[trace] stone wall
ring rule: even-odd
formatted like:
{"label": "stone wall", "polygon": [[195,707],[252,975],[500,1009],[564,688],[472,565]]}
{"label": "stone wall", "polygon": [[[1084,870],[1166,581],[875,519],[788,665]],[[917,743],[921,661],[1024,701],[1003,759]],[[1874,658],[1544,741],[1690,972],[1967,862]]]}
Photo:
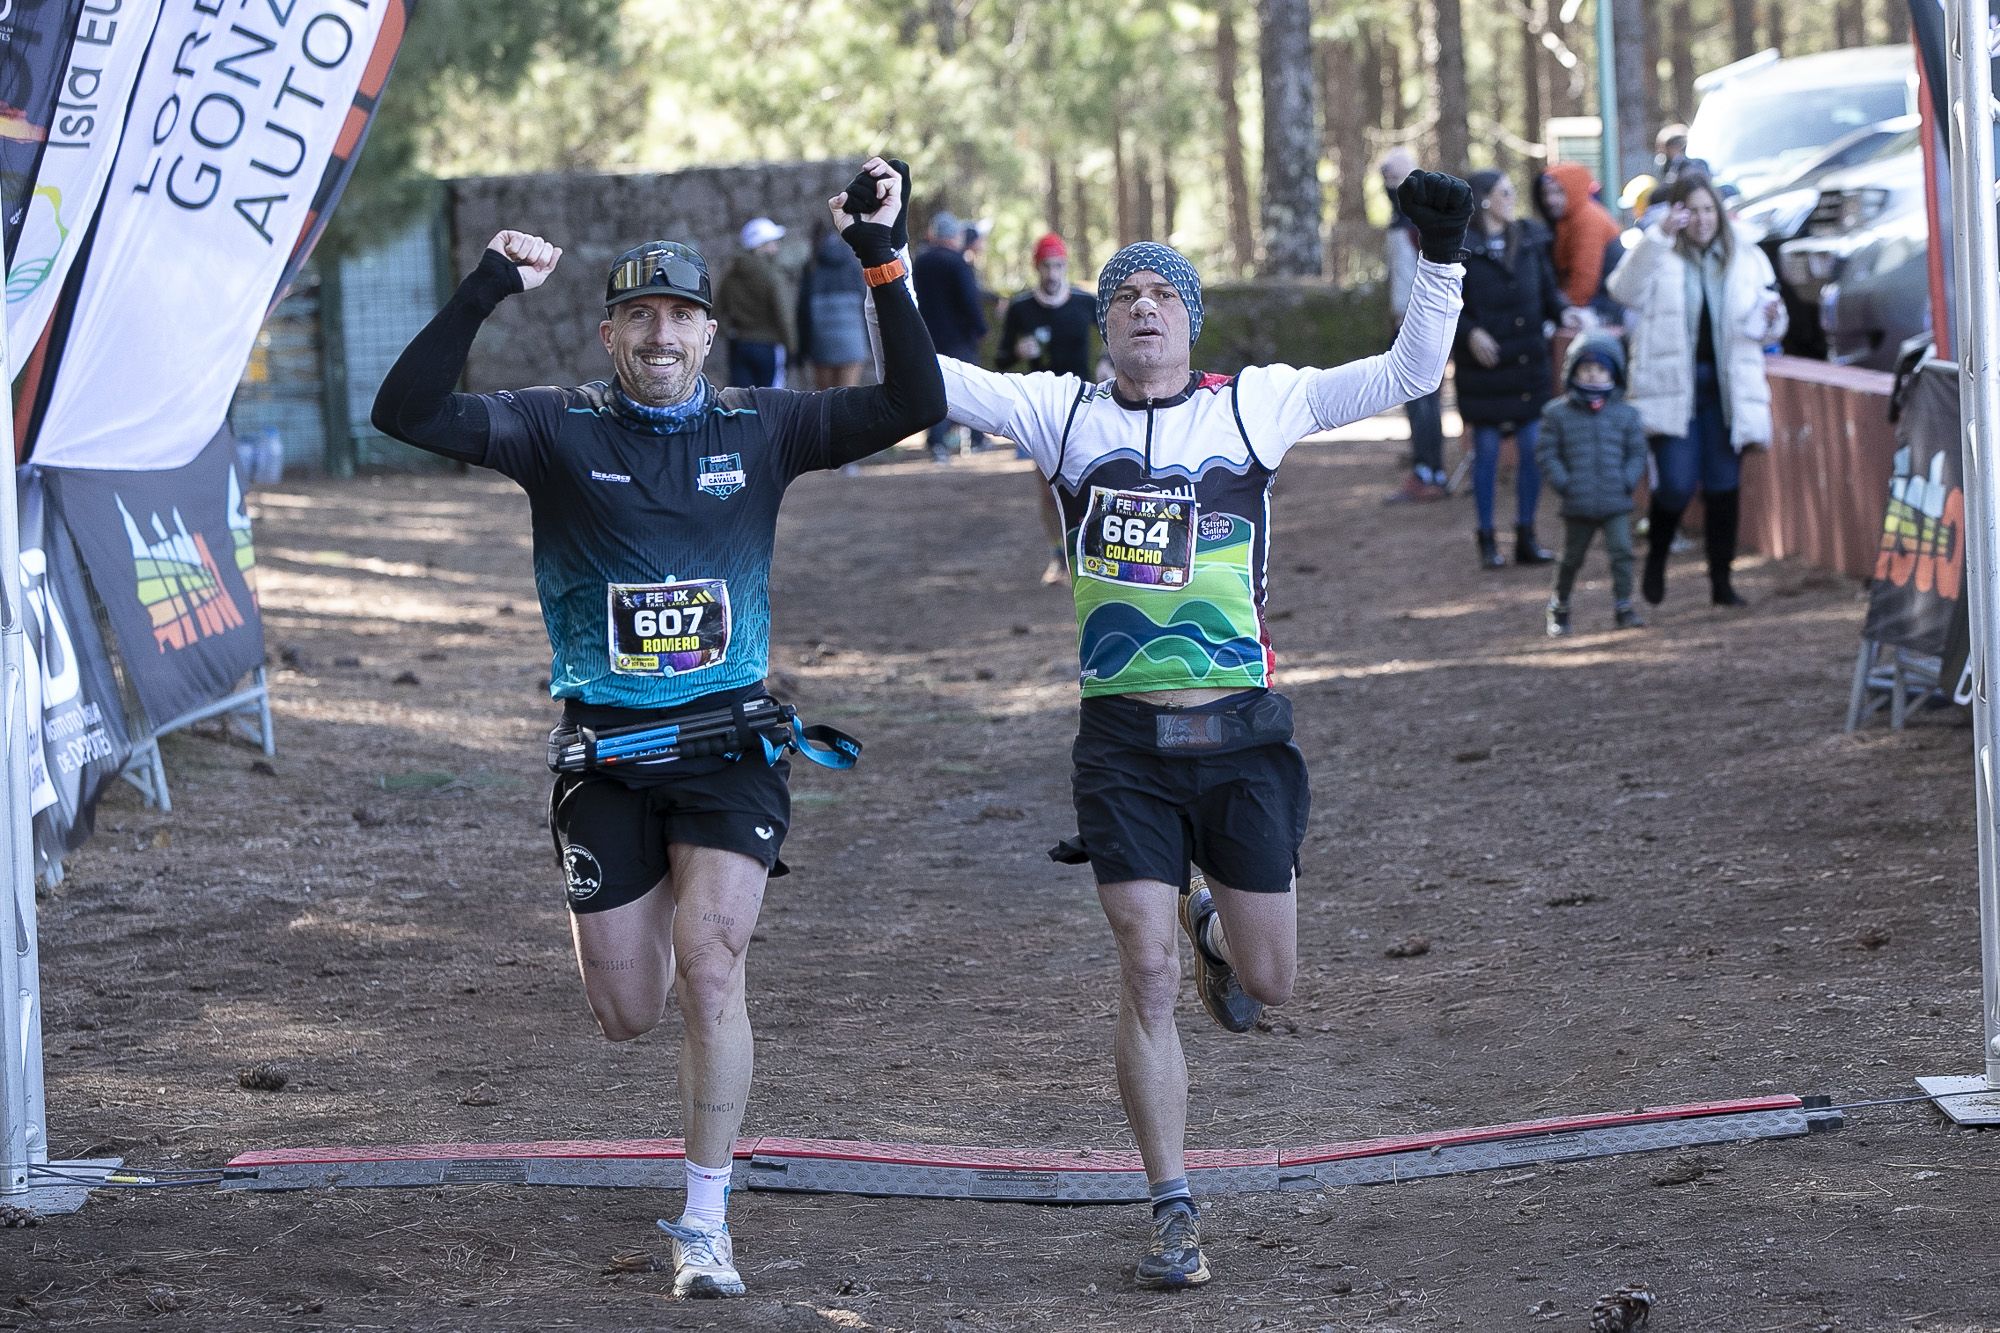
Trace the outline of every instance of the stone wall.
{"label": "stone wall", "polygon": [[[610,368],[598,334],[606,274],[614,256],[648,239],[673,239],[691,243],[705,256],[718,289],[738,249],[740,225],[758,215],[769,216],[788,229],[779,260],[795,275],[807,260],[816,223],[828,218],[825,201],[840,191],[860,167],[856,160],[712,167],[665,174],[559,174],[464,179],[449,184],[451,243],[456,279],[471,270],[491,236],[507,228],[540,234],[565,250],[557,270],[541,289],[507,300],[482,329],[469,360],[465,386],[476,391],[544,384],[574,384],[607,377]],[[706,369],[718,383],[726,379],[726,343],[720,337]]]}
{"label": "stone wall", "polygon": [[1392,337],[1386,289],[1379,283],[1344,289],[1321,283],[1272,280],[1208,285],[1203,292],[1204,327],[1193,357],[1198,370],[1232,374],[1249,365],[1283,363],[1298,366],[1330,367],[1386,350]]}

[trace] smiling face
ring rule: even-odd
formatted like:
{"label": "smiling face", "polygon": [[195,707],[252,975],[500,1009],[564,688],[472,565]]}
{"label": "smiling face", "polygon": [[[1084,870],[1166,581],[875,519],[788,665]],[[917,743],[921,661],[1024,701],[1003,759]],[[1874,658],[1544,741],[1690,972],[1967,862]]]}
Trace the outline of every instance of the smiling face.
{"label": "smiling face", "polygon": [[679,297],[650,295],[632,298],[612,306],[599,331],[622,388],[634,401],[647,406],[670,406],[684,401],[692,394],[718,327],[702,305]]}
{"label": "smiling face", "polygon": [[1137,381],[1151,380],[1175,373],[1185,376],[1191,361],[1190,314],[1177,289],[1167,278],[1152,270],[1138,270],[1113,290],[1106,309],[1105,340],[1107,353],[1119,374]]}
{"label": "smiling face", "polygon": [[1704,247],[1714,240],[1720,228],[1721,220],[1721,211],[1715,195],[1710,189],[1702,188],[1691,192],[1686,199],[1689,217],[1686,229],[1690,238],[1697,247]]}

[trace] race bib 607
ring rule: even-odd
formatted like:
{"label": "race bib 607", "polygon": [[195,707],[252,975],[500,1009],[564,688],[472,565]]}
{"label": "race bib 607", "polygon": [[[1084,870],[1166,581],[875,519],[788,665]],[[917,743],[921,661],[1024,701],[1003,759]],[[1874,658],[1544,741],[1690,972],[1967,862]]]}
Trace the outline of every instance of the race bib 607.
{"label": "race bib 607", "polygon": [[725,580],[708,579],[652,584],[608,584],[608,625],[610,666],[617,675],[672,676],[722,664],[726,657],[731,628],[728,588]]}

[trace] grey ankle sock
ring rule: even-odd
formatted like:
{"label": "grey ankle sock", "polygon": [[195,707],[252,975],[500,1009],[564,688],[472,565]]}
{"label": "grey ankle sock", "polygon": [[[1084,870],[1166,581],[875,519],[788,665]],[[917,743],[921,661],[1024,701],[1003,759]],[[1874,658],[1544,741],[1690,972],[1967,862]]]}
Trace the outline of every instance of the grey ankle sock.
{"label": "grey ankle sock", "polygon": [[1187,1176],[1183,1175],[1171,1179],[1150,1183],[1149,1190],[1152,1212],[1156,1219],[1172,1207],[1183,1207],[1192,1213],[1199,1213],[1192,1198]]}

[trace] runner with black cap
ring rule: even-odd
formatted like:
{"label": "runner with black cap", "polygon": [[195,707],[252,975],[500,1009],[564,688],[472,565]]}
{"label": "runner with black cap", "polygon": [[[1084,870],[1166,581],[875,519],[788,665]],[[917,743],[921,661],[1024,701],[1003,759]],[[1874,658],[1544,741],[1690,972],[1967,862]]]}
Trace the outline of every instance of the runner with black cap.
{"label": "runner with black cap", "polygon": [[701,372],[716,333],[708,268],[697,251],[676,241],[653,241],[622,254],[609,271],[600,335],[615,374],[608,382],[487,394],[454,393],[477,329],[505,298],[542,286],[563,252],[538,235],[501,231],[443,310],[403,352],[379,391],[372,419],[386,434],[450,458],[496,469],[518,482],[531,498],[535,577],[553,654],[549,688],[564,714],[550,741],[552,834],[565,872],[574,944],[586,997],[605,1037],[629,1041],[654,1027],[677,996],[683,1023],[680,1062],[687,1200],[681,1219],[659,1224],[672,1238],[676,1296],[733,1296],[743,1291],[724,1214],[734,1142],[744,1114],[753,1061],[743,968],[768,877],[787,873],[779,854],[789,823],[787,750],[842,767],[859,747],[824,729],[803,728],[763,687],[770,629],[767,586],[781,496],[802,472],[841,467],[926,428],[945,413],[938,363],[898,259],[906,177],[877,157],[832,205],[835,221],[881,298],[882,384],[805,393],[766,388],[715,388]]}
{"label": "runner with black cap", "polygon": [[1397,191],[1398,206],[1419,232],[1421,256],[1404,321],[1389,352],[1328,370],[1261,365],[1227,377],[1190,368],[1203,317],[1201,282],[1191,263],[1167,246],[1145,241],[1119,250],[1098,277],[1096,314],[1115,376],[1102,384],[1055,372],[1009,375],[944,358],[948,417],[1023,445],[1048,479],[1061,512],[1079,632],[1081,719],[1072,759],[1078,835],[1051,855],[1092,866],[1117,947],[1122,981],[1115,1058],[1121,1099],[1147,1170],[1155,1215],[1151,1243],[1134,1270],[1141,1286],[1182,1288],[1210,1279],[1184,1162],[1188,1079],[1173,1012],[1179,984],[1177,928],[1191,936],[1201,1003],[1230,1032],[1251,1029],[1263,1007],[1289,999],[1296,970],[1295,880],[1309,806],[1306,767],[1292,739],[1291,702],[1270,688],[1275,661],[1264,612],[1271,480],[1285,453],[1304,436],[1360,420],[1438,388],[1456,325],[1464,269],[1457,263],[1473,205],[1467,184],[1447,175],[1414,170]]}

